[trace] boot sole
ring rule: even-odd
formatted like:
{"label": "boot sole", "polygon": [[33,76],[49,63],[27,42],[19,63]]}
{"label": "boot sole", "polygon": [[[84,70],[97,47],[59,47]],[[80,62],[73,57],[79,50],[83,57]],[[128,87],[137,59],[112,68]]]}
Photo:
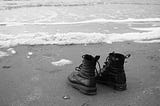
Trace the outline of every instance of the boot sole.
{"label": "boot sole", "polygon": [[118,91],[123,91],[127,89],[127,84],[116,84],[112,82],[102,81],[96,80],[97,83],[102,84],[103,84],[112,88]]}
{"label": "boot sole", "polygon": [[97,88],[95,87],[86,87],[82,85],[78,84],[68,81],[68,85],[69,84],[74,88],[78,90],[82,93],[88,95],[96,95],[97,93]]}

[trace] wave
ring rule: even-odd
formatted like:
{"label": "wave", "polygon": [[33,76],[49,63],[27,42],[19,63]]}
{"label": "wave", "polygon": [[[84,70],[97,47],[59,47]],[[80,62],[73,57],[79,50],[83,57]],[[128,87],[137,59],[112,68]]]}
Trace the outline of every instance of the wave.
{"label": "wave", "polygon": [[66,7],[79,6],[88,6],[101,4],[105,4],[105,2],[103,2],[100,0],[93,1],[95,0],[82,1],[84,0],[80,1],[76,0],[70,1],[66,0],[68,1],[62,1],[64,0],[58,1],[49,1],[51,0],[43,1],[33,1],[35,0],[31,1],[27,1],[21,0],[23,1],[14,2],[16,1],[10,1],[10,3],[8,2],[3,2],[3,5],[0,5],[1,9],[0,7],[0,10],[8,10],[20,8],[24,8],[37,7],[52,7],[50,6],[57,7],[64,7],[68,6]]}
{"label": "wave", "polygon": [[40,0],[38,1],[34,0],[30,1],[32,0],[3,0],[1,1],[0,10],[7,10],[21,8],[39,7],[50,7],[52,6],[57,7],[61,7],[70,6],[68,7],[75,6],[84,6],[101,5],[115,4],[126,5],[160,5],[160,3],[159,2],[151,1],[153,2],[135,1],[107,1],[107,2],[103,0],[80,0],[82,1],[78,0],[70,0],[72,1],[66,0],[56,0],[58,1],[46,0],[44,1]]}
{"label": "wave", "polygon": [[138,32],[130,33],[118,34],[114,33],[110,34],[100,33],[91,33],[75,32],[51,34],[42,32],[36,33],[29,33],[13,35],[0,34],[0,46],[3,47],[7,47],[19,45],[46,45],[51,44],[58,45],[62,45],[81,44],[85,44],[104,43],[108,43],[110,44],[114,42],[119,42],[130,41],[142,43],[147,43],[148,40],[150,43],[155,43],[159,42],[160,42],[160,40],[156,40],[154,39],[158,39],[160,38],[159,32],[160,34],[160,28],[136,28],[136,30],[142,30],[147,31],[142,33]]}
{"label": "wave", "polygon": [[160,18],[152,18],[138,19],[131,18],[120,20],[107,19],[101,18],[102,19],[97,19],[89,20],[74,22],[54,22],[56,23],[52,22],[45,22],[47,23],[43,22],[39,22],[39,20],[36,21],[32,23],[22,22],[2,22],[1,21],[0,26],[14,26],[29,25],[68,25],[77,24],[81,24],[96,23],[110,23],[108,22],[117,23],[121,23],[136,22],[160,22]]}

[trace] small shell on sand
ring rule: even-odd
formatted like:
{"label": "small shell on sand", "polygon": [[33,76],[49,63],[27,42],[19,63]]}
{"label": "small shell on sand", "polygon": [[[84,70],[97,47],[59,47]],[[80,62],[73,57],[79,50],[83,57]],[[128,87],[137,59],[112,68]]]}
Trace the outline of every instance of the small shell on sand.
{"label": "small shell on sand", "polygon": [[14,48],[10,48],[6,50],[12,53],[12,54],[16,54],[16,50],[15,52]]}
{"label": "small shell on sand", "polygon": [[29,59],[29,57],[30,59],[33,54],[33,52],[28,52],[27,58]]}
{"label": "small shell on sand", "polygon": [[28,60],[30,57],[31,56],[27,56]]}
{"label": "small shell on sand", "polygon": [[33,55],[33,52],[28,52],[28,55],[31,55],[29,56]]}
{"label": "small shell on sand", "polygon": [[66,99],[70,99],[70,96],[66,95],[62,97],[64,98],[62,99],[68,100]]}

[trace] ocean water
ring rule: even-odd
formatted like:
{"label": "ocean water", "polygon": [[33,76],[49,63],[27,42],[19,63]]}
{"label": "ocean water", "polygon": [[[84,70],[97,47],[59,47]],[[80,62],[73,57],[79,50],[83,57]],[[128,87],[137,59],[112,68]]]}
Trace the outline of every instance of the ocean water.
{"label": "ocean water", "polygon": [[27,45],[52,44],[59,45],[78,44],[101,43],[110,43],[118,42],[131,41],[139,43],[159,43],[160,41],[160,0],[144,0],[140,1],[134,0],[112,0],[108,1],[104,0],[0,0],[0,47],[7,47],[19,45]]}

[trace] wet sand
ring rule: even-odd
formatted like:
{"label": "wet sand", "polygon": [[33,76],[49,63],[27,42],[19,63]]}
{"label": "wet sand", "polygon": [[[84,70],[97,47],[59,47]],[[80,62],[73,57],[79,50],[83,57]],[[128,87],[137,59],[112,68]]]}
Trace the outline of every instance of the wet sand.
{"label": "wet sand", "polygon": [[[73,45],[59,46],[53,45],[25,46],[19,46],[13,47],[17,53],[9,56],[0,58],[0,106],[159,106],[160,104],[160,66],[160,43],[150,44],[141,44],[130,42],[122,42],[124,43],[102,44],[80,45]],[[102,67],[104,61],[108,54],[113,51],[126,54],[130,52],[131,56],[127,61],[125,65],[125,69],[127,78],[127,90],[122,92],[116,91],[106,86],[97,84],[97,95],[93,96],[88,96],[81,93],[67,84],[67,76],[73,71],[76,66],[80,65],[82,60],[81,56],[87,53],[93,55],[100,55],[101,57],[99,61]],[[72,64],[61,66],[55,66],[50,63],[61,59],[67,59],[72,61]],[[34,54],[27,58],[28,52],[32,52]],[[9,48],[4,48],[0,51],[5,51]]]}

